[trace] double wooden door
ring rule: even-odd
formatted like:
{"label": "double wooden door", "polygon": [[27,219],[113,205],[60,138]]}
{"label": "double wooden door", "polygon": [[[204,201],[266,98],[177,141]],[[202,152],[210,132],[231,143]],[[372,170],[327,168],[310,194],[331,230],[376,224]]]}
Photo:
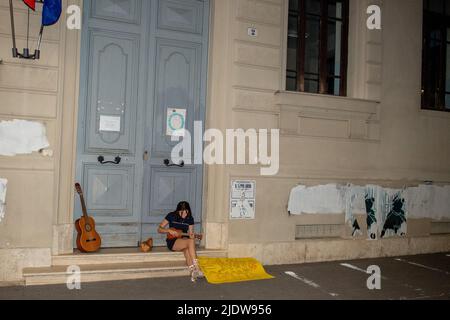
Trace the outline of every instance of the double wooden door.
{"label": "double wooden door", "polygon": [[[198,230],[201,224],[203,169],[202,165],[167,166],[165,160],[170,158],[172,149],[177,143],[172,141],[168,127],[168,116],[172,110],[181,110],[185,115],[185,127],[193,133],[194,121],[204,121],[205,113],[209,15],[209,2],[205,0],[84,0],[81,55],[80,94],[76,179],[83,185],[89,215],[94,217],[103,240],[103,247],[124,247],[135,246],[143,239],[153,236],[156,244],[164,244],[163,238],[155,232],[157,227],[168,212],[175,210],[177,203],[184,200],[190,201]],[[81,215],[80,201],[75,201],[75,219]]]}

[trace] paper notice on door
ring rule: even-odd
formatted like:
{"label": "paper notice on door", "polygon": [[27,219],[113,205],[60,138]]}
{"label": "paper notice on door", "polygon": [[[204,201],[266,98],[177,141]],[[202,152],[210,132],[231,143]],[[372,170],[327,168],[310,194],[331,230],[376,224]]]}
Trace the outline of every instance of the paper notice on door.
{"label": "paper notice on door", "polygon": [[100,122],[99,131],[104,132],[120,132],[121,130],[121,117],[119,116],[100,116]]}

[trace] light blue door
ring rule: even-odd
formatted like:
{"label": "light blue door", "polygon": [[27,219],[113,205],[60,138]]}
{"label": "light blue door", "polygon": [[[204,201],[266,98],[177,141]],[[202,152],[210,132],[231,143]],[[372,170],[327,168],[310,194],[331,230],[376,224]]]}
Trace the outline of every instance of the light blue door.
{"label": "light blue door", "polygon": [[[156,234],[156,228],[167,213],[174,210],[179,201],[185,200],[191,203],[199,230],[201,223],[202,183],[203,166],[166,167],[165,159],[170,159],[171,150],[175,144],[167,134],[167,109],[172,108],[186,110],[186,128],[192,130],[195,121],[203,121],[205,112],[209,10],[208,0],[87,0],[84,5],[83,33],[82,37],[79,127],[77,162],[77,181],[81,181],[86,197],[88,213],[96,219],[104,247],[122,247],[135,246],[143,239],[153,237],[157,244],[164,244],[163,239]],[[75,217],[81,216],[80,203],[76,198]]]}

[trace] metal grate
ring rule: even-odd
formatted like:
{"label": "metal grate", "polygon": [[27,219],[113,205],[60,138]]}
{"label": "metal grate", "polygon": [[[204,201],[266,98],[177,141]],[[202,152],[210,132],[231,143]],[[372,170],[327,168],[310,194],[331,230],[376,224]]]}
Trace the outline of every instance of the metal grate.
{"label": "metal grate", "polygon": [[431,229],[430,233],[435,235],[440,234],[450,234],[450,221],[440,222],[442,221],[433,221],[431,224]]}
{"label": "metal grate", "polygon": [[344,230],[344,224],[317,224],[315,225],[296,225],[296,239],[306,239],[327,238],[338,238],[342,237]]}

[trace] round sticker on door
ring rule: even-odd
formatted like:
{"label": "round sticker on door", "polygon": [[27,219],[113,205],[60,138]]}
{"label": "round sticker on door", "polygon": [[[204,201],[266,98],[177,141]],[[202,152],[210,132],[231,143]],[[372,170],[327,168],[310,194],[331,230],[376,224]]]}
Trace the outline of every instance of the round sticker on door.
{"label": "round sticker on door", "polygon": [[186,120],[186,110],[182,109],[170,109],[169,111],[168,109],[167,126],[167,135],[172,136],[184,136],[184,132]]}

